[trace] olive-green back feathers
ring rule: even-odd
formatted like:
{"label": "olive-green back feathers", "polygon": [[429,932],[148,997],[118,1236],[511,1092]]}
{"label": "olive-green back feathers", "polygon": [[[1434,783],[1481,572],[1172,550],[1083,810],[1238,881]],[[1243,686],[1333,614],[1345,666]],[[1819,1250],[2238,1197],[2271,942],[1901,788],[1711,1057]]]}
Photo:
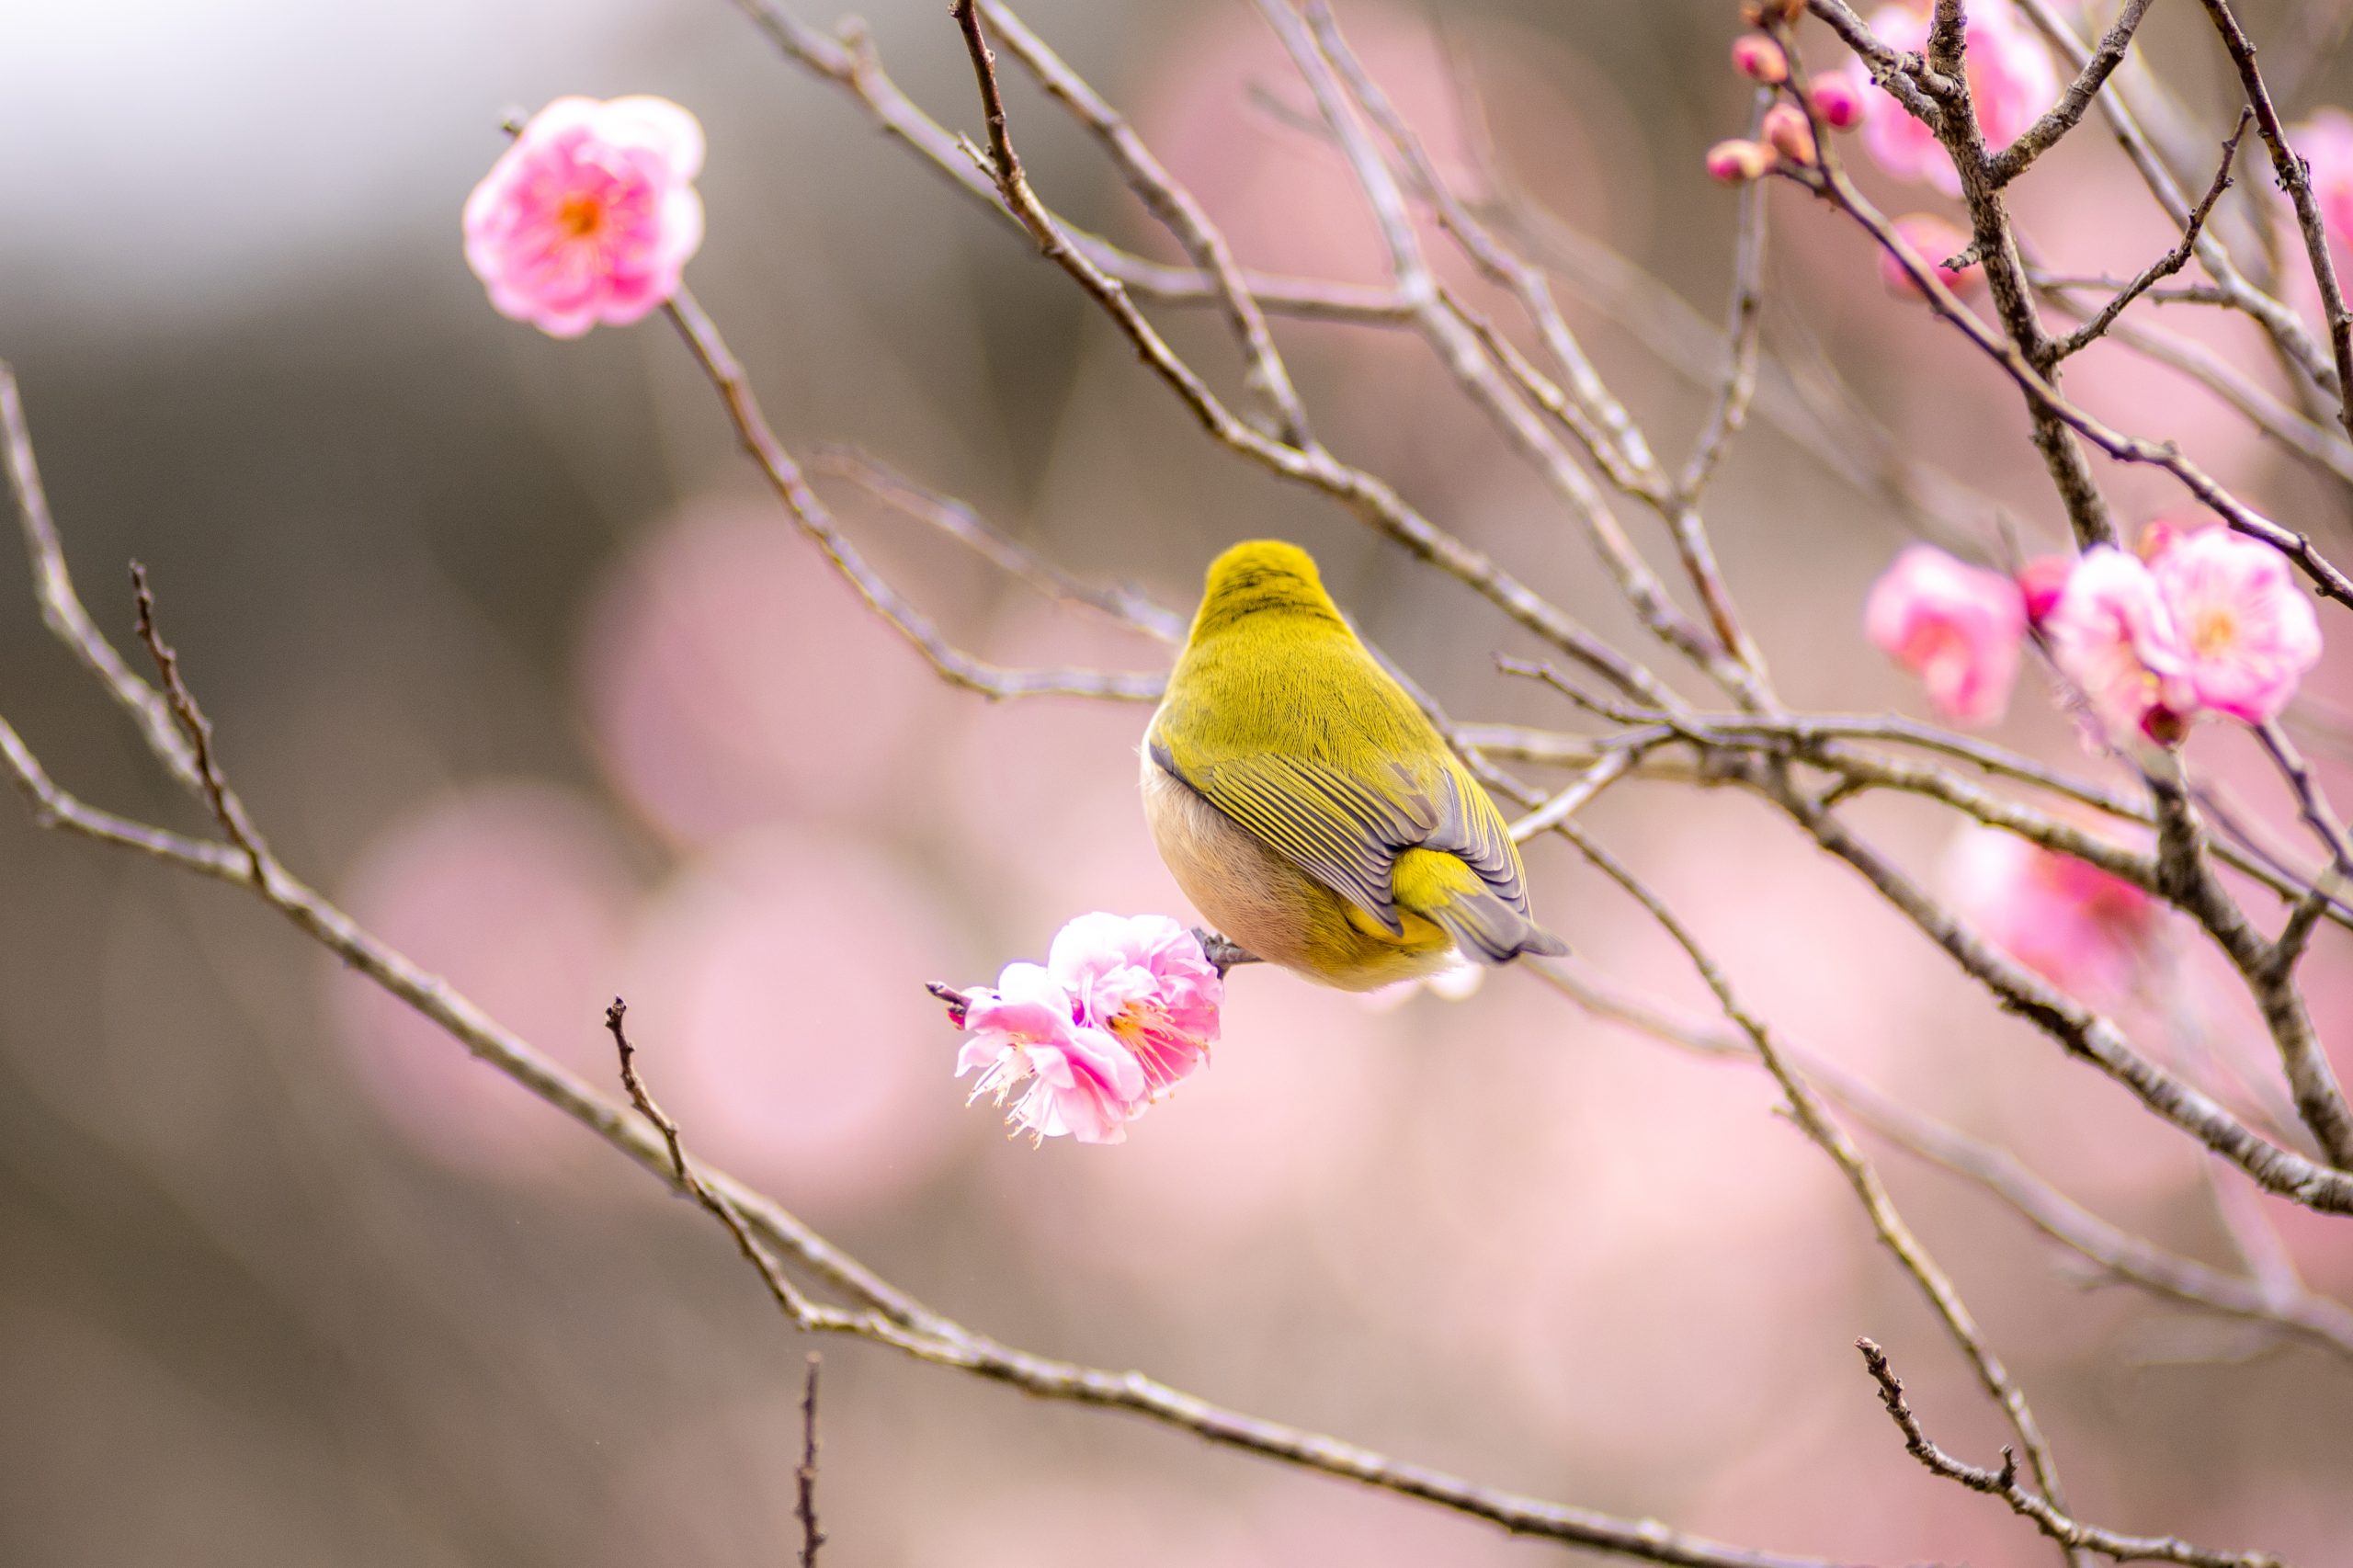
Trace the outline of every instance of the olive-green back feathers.
{"label": "olive-green back feathers", "polygon": [[[1153,760],[1264,844],[1398,934],[1400,900],[1417,914],[1415,893],[1438,904],[1460,902],[1461,919],[1443,921],[1466,950],[1496,961],[1518,950],[1558,951],[1559,944],[1529,924],[1521,862],[1500,812],[1409,696],[1374,660],[1335,608],[1306,552],[1278,540],[1233,546],[1211,566],[1204,599],[1148,743]],[[1415,848],[1451,856],[1477,878],[1423,878],[1401,889],[1398,858]],[[1441,893],[1438,883],[1456,880],[1464,887]]]}

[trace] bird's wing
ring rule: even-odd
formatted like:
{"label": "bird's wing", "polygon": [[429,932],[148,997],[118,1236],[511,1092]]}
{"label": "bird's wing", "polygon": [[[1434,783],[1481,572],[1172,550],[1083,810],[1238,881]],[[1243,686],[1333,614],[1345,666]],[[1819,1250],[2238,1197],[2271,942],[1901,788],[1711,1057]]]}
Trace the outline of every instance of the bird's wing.
{"label": "bird's wing", "polygon": [[1427,844],[1444,821],[1463,819],[1458,798],[1442,801],[1403,764],[1389,764],[1390,779],[1364,780],[1311,757],[1263,753],[1229,756],[1183,768],[1156,731],[1148,746],[1153,761],[1267,846],[1381,922],[1392,934],[1402,934],[1393,892],[1395,861],[1402,851]]}
{"label": "bird's wing", "polygon": [[1503,815],[1484,789],[1449,760],[1432,792],[1439,804],[1437,824],[1421,847],[1450,853],[1463,860],[1497,897],[1525,916],[1529,911],[1520,859]]}

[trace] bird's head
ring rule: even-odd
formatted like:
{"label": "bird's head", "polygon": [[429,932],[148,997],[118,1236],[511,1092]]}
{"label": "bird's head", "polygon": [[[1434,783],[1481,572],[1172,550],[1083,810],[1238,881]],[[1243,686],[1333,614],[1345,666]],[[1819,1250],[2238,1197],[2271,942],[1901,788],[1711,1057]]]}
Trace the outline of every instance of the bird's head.
{"label": "bird's head", "polygon": [[1218,557],[1209,568],[1202,603],[1194,625],[1194,637],[1223,630],[1246,618],[1270,613],[1327,618],[1336,625],[1342,619],[1322,584],[1313,560],[1302,549],[1284,540],[1260,540],[1235,544]]}

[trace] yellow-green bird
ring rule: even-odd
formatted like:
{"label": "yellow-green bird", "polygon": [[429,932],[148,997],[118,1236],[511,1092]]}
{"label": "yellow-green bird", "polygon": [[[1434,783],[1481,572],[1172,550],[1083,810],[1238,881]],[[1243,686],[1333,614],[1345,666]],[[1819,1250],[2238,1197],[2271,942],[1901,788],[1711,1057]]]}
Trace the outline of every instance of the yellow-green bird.
{"label": "yellow-green bird", "polygon": [[1145,810],[1160,853],[1188,898],[1222,934],[1265,960],[1333,986],[1359,991],[1438,971],[1461,956],[1487,964],[1567,949],[1529,918],[1522,862],[1497,807],[1405,691],[1378,664],[1335,608],[1308,553],[1282,540],[1236,544],[1212,562],[1190,634],[1146,733],[1142,768]]}

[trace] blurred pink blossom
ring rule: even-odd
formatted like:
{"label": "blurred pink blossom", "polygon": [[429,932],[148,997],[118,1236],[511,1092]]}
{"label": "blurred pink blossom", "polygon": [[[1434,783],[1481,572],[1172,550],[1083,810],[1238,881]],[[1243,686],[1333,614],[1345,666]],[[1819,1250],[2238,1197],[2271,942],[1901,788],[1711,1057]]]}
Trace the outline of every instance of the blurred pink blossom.
{"label": "blurred pink blossom", "polygon": [[973,1035],[958,1055],[957,1076],[980,1069],[972,1097],[991,1093],[1000,1106],[1018,1090],[1008,1121],[1037,1138],[1071,1134],[1078,1142],[1123,1142],[1125,1123],[1199,1066],[1219,1033],[1222,980],[1193,934],[1165,915],[1119,916],[1097,913],[1076,917],[1057,932],[1045,967],[1018,962],[1005,967],[995,991],[976,991],[967,1005],[964,1025]]}
{"label": "blurred pink blossom", "polygon": [[2137,733],[2167,744],[2178,744],[2196,708],[2196,692],[2187,677],[2188,654],[2154,574],[2138,557],[2102,544],[2086,552],[2073,571],[2043,628],[2059,669],[2079,690],[2112,740],[2127,739]]}
{"label": "blurred pink blossom", "polygon": [[2017,580],[2029,624],[2040,628],[2056,607],[2075,565],[2075,558],[2063,555],[2044,555],[2029,560],[2019,570]]}
{"label": "blurred pink blossom", "polygon": [[1931,704],[1941,716],[1964,724],[1991,723],[2002,717],[2018,670],[2026,618],[2022,590],[2006,575],[1964,563],[1933,546],[1915,544],[1904,551],[1872,587],[1865,610],[1865,629],[1873,642],[1922,679]]}
{"label": "blurred pink blossom", "polygon": [[934,889],[893,857],[838,828],[820,834],[773,828],[731,839],[688,862],[644,912],[622,983],[603,988],[626,994],[650,1085],[707,1158],[817,1216],[835,1221],[890,1210],[956,1153],[963,1124],[937,1085],[938,1007],[909,976],[953,971],[967,961],[965,947],[942,918]]}
{"label": "blurred pink blossom", "polygon": [[[817,817],[890,820],[904,806],[910,745],[924,744],[955,714],[941,681],[770,506],[713,495],[692,503],[614,562],[584,617],[575,680],[603,767],[621,795],[673,843],[706,844],[774,822]],[[989,718],[1004,723],[1025,710],[995,708]]]}
{"label": "blurred pink blossom", "polygon": [[[2060,85],[2048,51],[2008,0],[1974,0],[1968,9],[1965,67],[1970,92],[1988,147],[1997,150],[2007,145],[2055,101]],[[1952,162],[1931,131],[1875,83],[1859,59],[1847,67],[1849,80],[1870,106],[1863,125],[1864,145],[1882,169],[1898,179],[1925,182],[1949,196],[1959,196],[1961,187]],[[1929,21],[1927,7],[1891,4],[1873,13],[1869,26],[1884,43],[1900,51],[1925,52]]]}
{"label": "blurred pink blossom", "polygon": [[2157,556],[2150,568],[2186,649],[2186,676],[2199,704],[2210,710],[2258,725],[2279,716],[2321,653],[2321,637],[2312,605],[2295,583],[2290,566],[2279,550],[2220,526],[2186,534]]}
{"label": "blurred pink blossom", "polygon": [[[346,881],[342,897],[358,917],[430,971],[441,975],[502,1023],[585,1075],[608,1082],[612,1059],[596,1027],[597,1011],[615,988],[624,929],[634,893],[612,830],[600,813],[568,793],[540,784],[496,781],[442,797],[374,838]],[[337,967],[328,994],[358,1078],[393,1127],[436,1159],[464,1168],[523,1176],[549,1174],[572,1131],[558,1115],[454,1045],[438,1026],[354,973]]]}
{"label": "blurred pink blossom", "polygon": [[2289,133],[2292,148],[2308,162],[2312,187],[2328,233],[2338,247],[2353,248],[2353,116],[2337,108],[2323,108]]}
{"label": "blurred pink blossom", "polygon": [[957,1076],[979,1069],[972,1097],[992,1094],[999,1106],[1014,1096],[1008,1123],[1038,1139],[1066,1134],[1086,1144],[1125,1142],[1125,1122],[1150,1094],[1146,1075],[1135,1057],[1108,1034],[1080,1020],[1084,1010],[1063,987],[1039,965],[1017,962],[1004,968],[995,989],[972,992],[965,1017],[972,1036],[957,1057]]}
{"label": "blurred pink blossom", "polygon": [[2077,858],[2057,853],[1998,829],[1972,826],[1957,840],[1948,860],[1948,877],[1961,911],[1990,941],[2063,989],[2096,1001],[2113,1001],[2129,991],[2151,957],[2162,934],[2160,908],[2147,892]]}
{"label": "blurred pink blossom", "polygon": [[[1948,260],[1967,251],[1972,236],[1947,220],[1931,214],[1920,213],[1899,218],[1893,225],[1895,232],[1949,290],[1965,298],[1983,283],[1983,272],[1974,263],[1959,268],[1946,265]],[[1890,292],[1900,296],[1921,297],[1923,291],[1892,252],[1883,249],[1878,254],[1881,281]]]}
{"label": "blurred pink blossom", "polygon": [[1047,971],[1068,991],[1085,1017],[1126,1045],[1142,1068],[1151,1094],[1156,1096],[1192,1073],[1219,1037],[1223,981],[1192,932],[1166,915],[1146,915],[1125,918],[1098,912],[1076,917],[1057,932],[1050,949]]}
{"label": "blurred pink blossom", "polygon": [[704,136],[693,115],[659,97],[631,97],[604,101],[567,96],[555,100],[532,118],[466,200],[462,220],[465,256],[498,312],[561,338],[578,337],[597,324],[629,324],[652,312],[676,292],[684,265],[701,244],[703,206],[691,183],[702,165]]}

